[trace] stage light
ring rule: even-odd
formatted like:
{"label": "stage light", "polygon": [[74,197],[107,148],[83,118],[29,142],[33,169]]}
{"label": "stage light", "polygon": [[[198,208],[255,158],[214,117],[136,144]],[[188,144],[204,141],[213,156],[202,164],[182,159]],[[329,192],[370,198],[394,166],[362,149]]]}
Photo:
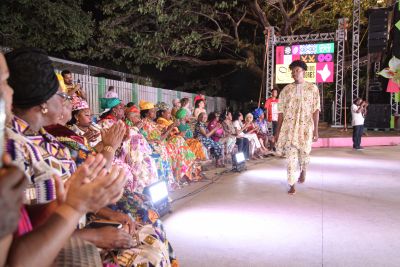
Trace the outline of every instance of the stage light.
{"label": "stage light", "polygon": [[240,172],[244,170],[245,170],[245,162],[246,160],[243,152],[237,152],[239,153],[232,154],[232,163],[233,167],[232,170],[235,171]]}
{"label": "stage light", "polygon": [[154,207],[159,214],[161,216],[162,216],[169,212],[170,208],[169,202],[168,199],[168,190],[167,185],[165,181],[159,181],[157,182],[144,188],[143,193],[144,194],[150,197],[152,203],[153,203]]}

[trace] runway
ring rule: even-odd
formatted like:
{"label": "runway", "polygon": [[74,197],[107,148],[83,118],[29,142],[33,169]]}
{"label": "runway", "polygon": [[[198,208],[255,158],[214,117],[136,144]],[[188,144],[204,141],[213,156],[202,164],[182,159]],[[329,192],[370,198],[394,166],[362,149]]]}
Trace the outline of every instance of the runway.
{"label": "runway", "polygon": [[349,148],[313,149],[306,184],[297,186],[297,195],[291,196],[287,195],[285,160],[280,158],[267,159],[261,164],[251,167],[247,172],[226,175],[199,193],[174,203],[174,212],[163,218],[168,236],[183,267],[238,266],[400,266],[400,201],[400,146],[390,147],[370,147],[363,151],[355,151]]}

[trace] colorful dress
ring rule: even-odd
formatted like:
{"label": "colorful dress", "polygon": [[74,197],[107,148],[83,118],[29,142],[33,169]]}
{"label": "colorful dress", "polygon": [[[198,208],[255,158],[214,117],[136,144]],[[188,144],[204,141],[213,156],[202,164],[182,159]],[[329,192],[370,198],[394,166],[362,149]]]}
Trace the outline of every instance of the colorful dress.
{"label": "colorful dress", "polygon": [[[226,134],[224,128],[220,128],[222,129],[217,130],[214,135],[211,136],[212,139],[217,142],[224,145],[226,150],[226,153],[231,153],[236,143],[236,137],[232,136],[233,135]],[[214,121],[209,122],[209,123],[207,127],[208,131],[210,131],[217,127],[218,123],[217,119],[212,120]]]}
{"label": "colorful dress", "polygon": [[268,128],[268,124],[266,120],[264,119],[260,121],[258,118],[255,122],[257,126],[258,126],[260,130],[257,134],[258,137],[264,139],[262,140],[266,140],[270,135]]}
{"label": "colorful dress", "polygon": [[[130,166],[130,170],[136,182],[136,191],[141,194],[144,188],[159,180],[156,163],[151,156],[152,152],[151,148],[146,140],[132,127],[127,126],[129,137],[124,141],[119,149],[116,150],[114,163],[118,163],[120,162],[125,163]],[[109,115],[98,123],[99,127],[105,129],[109,128],[118,121],[113,115]]]}
{"label": "colorful dress", "polygon": [[195,126],[195,129],[194,136],[199,139],[204,146],[208,149],[211,149],[211,153],[215,159],[218,159],[222,157],[222,149],[221,145],[210,138],[206,136],[201,133],[200,129],[202,129],[206,132],[207,132],[207,128],[205,124],[202,122],[197,122]]}
{"label": "colorful dress", "polygon": [[201,142],[197,139],[193,138],[193,133],[190,126],[186,123],[180,123],[182,124],[178,125],[178,130],[182,133],[184,133],[184,137],[186,142],[190,148],[195,154],[196,155],[196,159],[201,160],[206,160],[205,148]]}
{"label": "colorful dress", "polygon": [[58,175],[65,182],[76,169],[75,162],[72,160],[68,149],[51,135],[46,130],[42,128],[37,132],[32,131],[28,123],[16,116],[15,115],[7,129],[7,134],[6,151],[11,157],[13,164],[23,170],[29,181],[29,183],[25,191],[25,203],[30,204],[46,204],[56,199],[55,184],[53,176]]}
{"label": "colorful dress", "polygon": [[[171,247],[168,241],[158,214],[154,209],[152,204],[145,195],[137,192],[136,183],[133,177],[131,169],[127,164],[122,162],[118,158],[113,161],[113,164],[119,165],[126,169],[128,183],[125,186],[123,195],[120,200],[118,200],[116,204],[108,205],[111,209],[131,215],[140,225],[151,225],[151,229],[146,230],[151,231],[154,242],[158,244],[163,244],[158,247],[149,248],[147,247],[137,247],[127,250],[121,250],[117,258],[117,262],[122,266],[128,266],[127,262],[132,261],[133,262],[136,257],[146,251],[159,254],[163,256],[159,260],[168,266],[176,260]],[[90,154],[96,154],[94,150],[89,146],[85,138],[76,134],[75,132],[61,125],[47,127],[48,130],[54,133],[59,137],[56,138],[70,149],[72,155],[76,156],[76,161],[81,164]],[[115,260],[109,257],[106,261],[113,261]],[[144,256],[143,261],[149,261]]]}
{"label": "colorful dress", "polygon": [[[182,136],[176,134],[172,134],[165,140],[161,141],[161,140],[162,131],[174,122],[168,121],[160,117],[157,124],[149,120],[145,119],[143,129],[147,129],[150,130],[157,135],[157,139],[167,148],[167,152],[170,159],[171,165],[176,178],[178,183],[185,175],[188,179],[192,180],[193,172],[194,162],[196,158],[195,154],[192,152]],[[178,129],[175,130],[178,131]]]}

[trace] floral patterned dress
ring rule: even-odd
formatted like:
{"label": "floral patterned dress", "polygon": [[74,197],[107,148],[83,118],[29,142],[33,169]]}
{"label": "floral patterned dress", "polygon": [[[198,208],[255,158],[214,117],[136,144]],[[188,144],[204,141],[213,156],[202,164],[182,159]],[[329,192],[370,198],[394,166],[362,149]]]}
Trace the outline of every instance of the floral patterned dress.
{"label": "floral patterned dress", "polygon": [[197,139],[193,138],[193,132],[190,126],[186,123],[181,122],[180,126],[179,124],[178,126],[178,130],[185,135],[184,136],[186,142],[190,148],[195,154],[197,160],[206,160],[207,158],[205,152],[205,148],[201,142]]}
{"label": "floral patterned dress", "polygon": [[194,153],[192,152],[182,136],[178,135],[173,135],[169,136],[166,140],[161,140],[161,136],[166,124],[159,124],[147,119],[144,119],[143,122],[144,125],[142,129],[146,132],[149,140],[158,142],[160,146],[165,147],[175,178],[177,179],[176,182],[180,182],[185,175],[188,179],[192,179],[193,167],[194,161],[196,157]]}

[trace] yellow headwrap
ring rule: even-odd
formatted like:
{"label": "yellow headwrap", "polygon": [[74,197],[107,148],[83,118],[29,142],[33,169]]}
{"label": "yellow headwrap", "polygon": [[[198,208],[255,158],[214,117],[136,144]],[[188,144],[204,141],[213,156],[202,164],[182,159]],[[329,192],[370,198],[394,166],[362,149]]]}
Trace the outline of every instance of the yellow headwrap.
{"label": "yellow headwrap", "polygon": [[153,109],[155,107],[153,103],[142,100],[139,103],[140,110],[146,110]]}

